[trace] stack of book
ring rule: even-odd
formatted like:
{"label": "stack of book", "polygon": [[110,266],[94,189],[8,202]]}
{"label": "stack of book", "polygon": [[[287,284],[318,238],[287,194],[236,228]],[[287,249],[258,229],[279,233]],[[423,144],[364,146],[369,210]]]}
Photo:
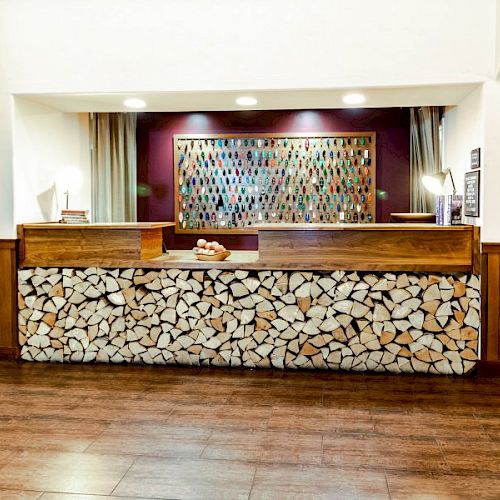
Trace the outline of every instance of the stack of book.
{"label": "stack of book", "polygon": [[85,224],[89,223],[88,214],[88,210],[72,210],[66,209],[61,211],[61,223],[74,224]]}
{"label": "stack of book", "polygon": [[462,217],[463,195],[440,195],[436,197],[436,224],[441,225],[458,225],[462,224]]}

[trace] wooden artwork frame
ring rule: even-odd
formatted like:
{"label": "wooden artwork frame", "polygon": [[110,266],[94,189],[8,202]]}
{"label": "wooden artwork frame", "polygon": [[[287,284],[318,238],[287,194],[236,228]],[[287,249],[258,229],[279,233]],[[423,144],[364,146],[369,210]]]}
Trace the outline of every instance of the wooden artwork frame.
{"label": "wooden artwork frame", "polygon": [[[376,133],[372,131],[360,132],[219,134],[177,134],[173,135],[175,232],[183,234],[257,234],[252,225],[268,222],[354,222],[365,223],[376,222]],[[237,206],[239,200],[250,198],[258,200],[252,206],[262,209],[244,210]],[[184,215],[190,217],[191,224],[202,224],[208,223],[208,227],[189,227]],[[217,189],[217,194],[211,191],[207,201],[207,188],[203,189],[202,184],[211,189]],[[228,175],[217,176],[219,168],[225,174],[227,167]],[[212,207],[200,211],[200,205]],[[233,222],[244,226],[229,227]],[[243,218],[251,219],[248,227]],[[224,200],[218,189],[224,190]],[[236,205],[227,200],[237,200]],[[204,217],[200,223],[200,213]],[[239,187],[242,191],[236,196]]]}

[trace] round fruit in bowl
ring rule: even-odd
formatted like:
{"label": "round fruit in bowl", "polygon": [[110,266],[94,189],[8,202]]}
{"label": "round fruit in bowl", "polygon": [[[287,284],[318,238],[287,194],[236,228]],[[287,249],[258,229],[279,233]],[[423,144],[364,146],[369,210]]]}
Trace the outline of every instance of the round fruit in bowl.
{"label": "round fruit in bowl", "polygon": [[220,244],[216,241],[209,242],[204,239],[199,239],[196,246],[193,248],[193,252],[198,260],[207,261],[221,261],[226,259],[230,254],[230,252],[226,250],[224,246]]}

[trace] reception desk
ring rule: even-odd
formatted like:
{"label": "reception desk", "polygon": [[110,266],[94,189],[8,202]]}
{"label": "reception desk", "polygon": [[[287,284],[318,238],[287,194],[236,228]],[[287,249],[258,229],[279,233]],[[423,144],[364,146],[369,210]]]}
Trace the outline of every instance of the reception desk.
{"label": "reception desk", "polygon": [[259,252],[235,252],[224,262],[198,262],[190,250],[174,251],[151,258],[110,259],[99,252],[82,260],[60,253],[56,264],[50,264],[25,243],[19,278],[19,341],[22,360],[40,361],[169,364],[323,369],[448,374],[464,374],[474,369],[478,354],[480,294],[478,229],[472,226],[444,227],[423,224],[309,225],[269,225],[258,227]]}
{"label": "reception desk", "polygon": [[[20,267],[37,267],[58,266],[79,267],[90,266],[111,267],[207,269],[216,267],[222,269],[344,270],[387,271],[468,272],[479,274],[480,262],[480,251],[479,228],[471,225],[455,226],[438,226],[431,224],[265,224],[256,227],[258,234],[258,251],[234,251],[228,260],[220,262],[203,262],[197,260],[191,250],[180,250],[163,253],[161,244],[162,228],[174,226],[173,222],[154,223],[77,225],[53,224],[30,224],[19,226],[18,231],[20,242]],[[197,239],[193,235],[193,245]]]}

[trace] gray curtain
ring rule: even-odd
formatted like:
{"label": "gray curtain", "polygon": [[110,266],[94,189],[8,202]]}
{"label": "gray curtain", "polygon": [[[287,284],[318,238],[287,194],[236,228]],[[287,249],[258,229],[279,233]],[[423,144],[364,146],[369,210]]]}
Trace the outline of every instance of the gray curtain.
{"label": "gray curtain", "polygon": [[92,191],[92,222],[135,222],[137,218],[137,204],[136,200],[137,184],[136,166],[137,162],[136,153],[136,131],[137,113],[92,113],[90,121],[91,135]]}
{"label": "gray curtain", "polygon": [[427,191],[422,184],[422,176],[436,173],[441,171],[441,158],[439,129],[441,112],[441,108],[437,107],[423,107],[419,108],[411,108],[410,113],[410,185],[411,193],[410,204],[412,212],[433,212],[435,208],[435,195]]}

